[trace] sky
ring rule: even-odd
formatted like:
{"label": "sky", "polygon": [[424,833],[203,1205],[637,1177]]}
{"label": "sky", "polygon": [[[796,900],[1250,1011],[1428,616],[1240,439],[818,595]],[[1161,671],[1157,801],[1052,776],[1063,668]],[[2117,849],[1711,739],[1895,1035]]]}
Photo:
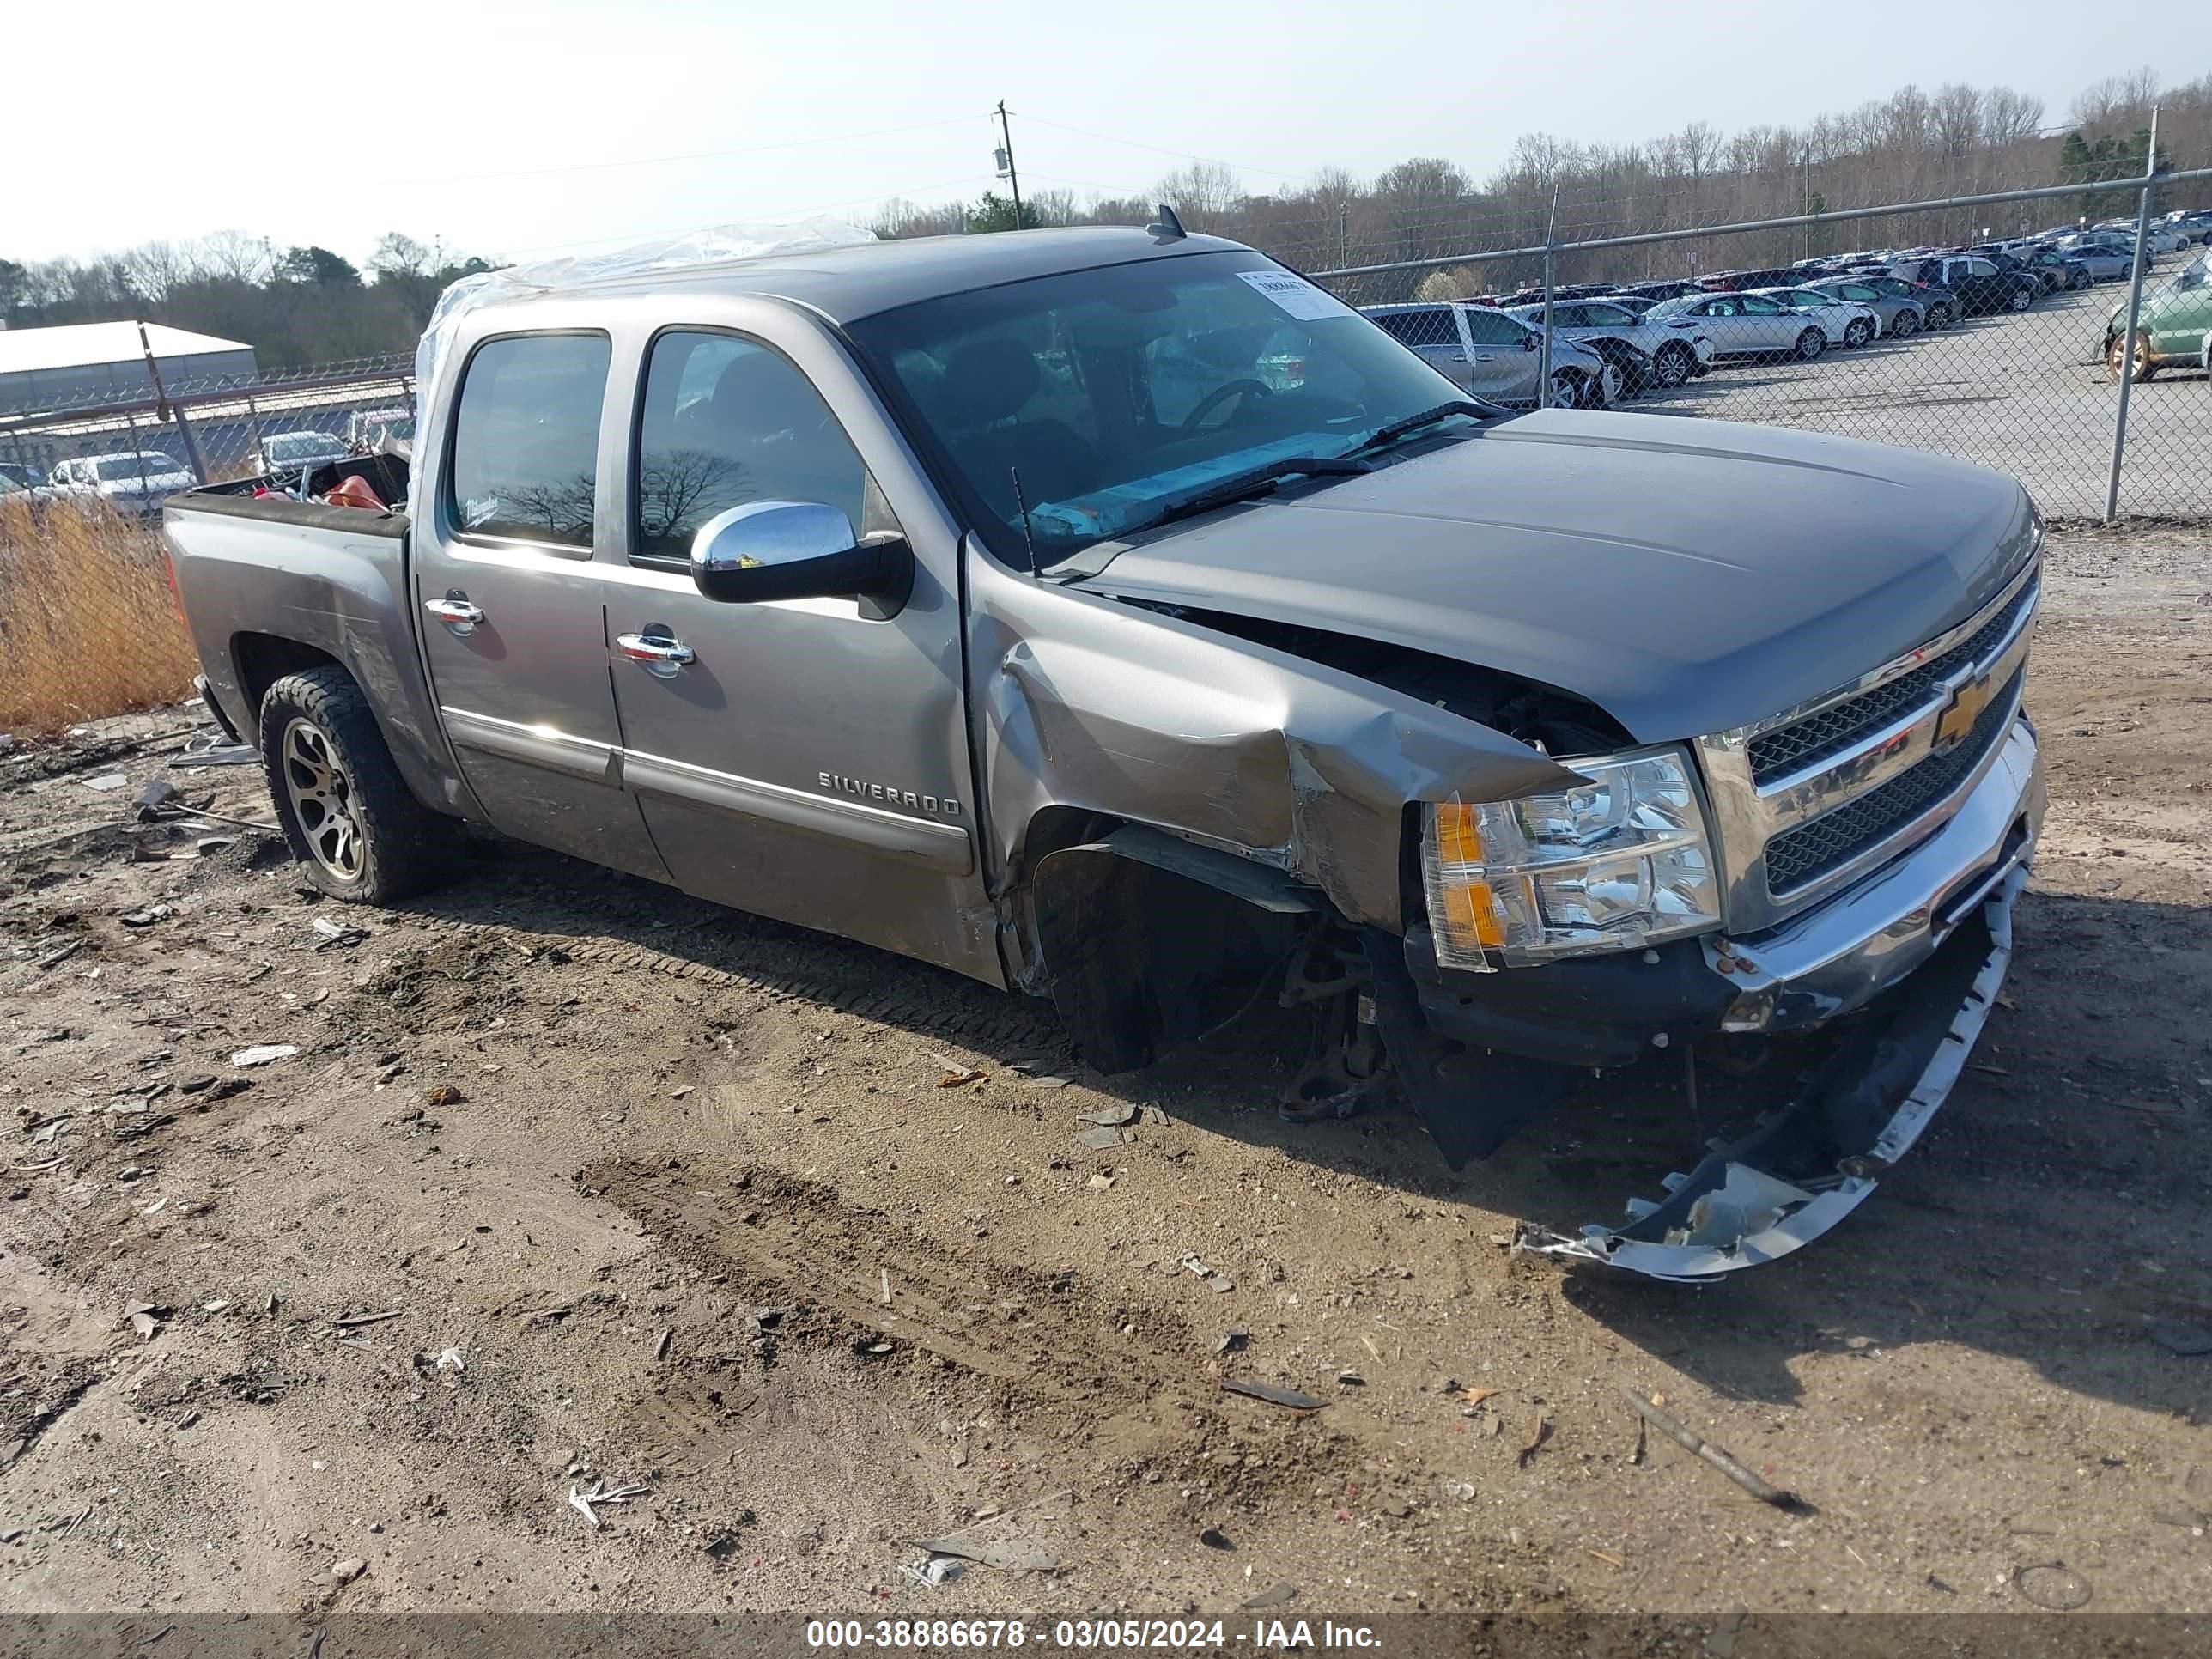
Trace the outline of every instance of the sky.
{"label": "sky", "polygon": [[[1481,179],[1530,131],[1582,142],[1633,142],[1704,118],[1723,129],[1799,122],[1917,83],[2005,83],[2046,99],[2054,121],[2088,82],[2151,63],[2172,83],[2212,67],[2212,3],[2191,0],[1958,0],[1901,12],[1874,6],[1674,7],[1593,0],[1559,8],[1402,4],[1370,12],[1331,0],[1125,0],[1103,6],[729,0],[386,0],[248,31],[194,26],[180,0],[110,0],[100,8],[96,68],[77,7],[1,0],[0,76],[15,132],[66,134],[0,215],[0,258],[48,259],[233,228],[362,258],[386,229],[496,260],[599,250],[709,224],[829,213],[865,222],[883,198],[969,199],[994,185],[994,105],[1010,107],[1017,163],[1027,187],[1136,196],[1194,157],[1230,163],[1254,193],[1290,187],[1325,165],[1369,176],[1412,155],[1446,155]],[[26,67],[67,63],[92,72],[22,75]]]}

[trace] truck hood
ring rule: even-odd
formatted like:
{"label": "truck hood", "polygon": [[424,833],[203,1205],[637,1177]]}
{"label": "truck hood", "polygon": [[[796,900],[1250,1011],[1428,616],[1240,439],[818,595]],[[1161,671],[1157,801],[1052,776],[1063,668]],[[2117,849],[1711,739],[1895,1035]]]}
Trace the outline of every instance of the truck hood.
{"label": "truck hood", "polygon": [[1909,451],[1802,432],[1681,417],[1548,410],[1503,422],[1467,440],[1363,476],[1251,504],[1118,549],[1094,549],[1086,590],[1382,640],[1543,683],[1595,702],[1642,743],[1686,738],[1747,725],[1821,694],[1915,647],[1986,604],[2031,552],[2040,526],[2024,489],[2008,477]]}

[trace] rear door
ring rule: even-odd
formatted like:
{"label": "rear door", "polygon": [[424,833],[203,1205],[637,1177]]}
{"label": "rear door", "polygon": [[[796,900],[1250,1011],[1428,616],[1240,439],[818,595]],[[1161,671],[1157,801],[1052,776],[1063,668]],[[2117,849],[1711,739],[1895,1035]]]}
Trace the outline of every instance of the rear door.
{"label": "rear door", "polygon": [[418,627],[434,696],[464,775],[492,825],[514,836],[636,874],[667,879],[635,800],[619,787],[619,746],[599,583],[592,572],[592,551],[617,521],[605,511],[599,488],[611,340],[604,331],[580,330],[505,334],[477,340],[455,371],[459,392],[445,404],[453,412],[412,515]]}
{"label": "rear door", "polygon": [[1377,313],[1373,319],[1384,331],[1410,348],[1431,367],[1464,388],[1479,393],[1484,391],[1452,307],[1440,304]]}
{"label": "rear door", "polygon": [[[663,328],[641,342],[623,377],[640,392],[627,430],[621,579],[607,582],[608,649],[623,740],[623,771],[673,878],[685,890],[732,907],[845,935],[1003,984],[990,900],[982,882],[963,683],[957,549],[896,434],[849,361],[808,320],[756,303],[730,322]],[[688,554],[702,526],[731,507],[767,501],[825,503],[842,512],[854,538],[898,535],[915,550],[915,588],[899,606],[849,597],[734,604],[705,599],[689,575]],[[1023,342],[1035,386],[1017,421],[1038,419],[1063,387],[1054,340]],[[984,371],[961,364],[954,378],[968,385]]]}
{"label": "rear door", "polygon": [[1779,301],[1761,295],[1745,294],[1737,296],[1743,320],[1741,325],[1751,344],[1747,348],[1767,353],[1790,350],[1799,334],[1808,325],[1819,329],[1818,322],[1786,309]]}

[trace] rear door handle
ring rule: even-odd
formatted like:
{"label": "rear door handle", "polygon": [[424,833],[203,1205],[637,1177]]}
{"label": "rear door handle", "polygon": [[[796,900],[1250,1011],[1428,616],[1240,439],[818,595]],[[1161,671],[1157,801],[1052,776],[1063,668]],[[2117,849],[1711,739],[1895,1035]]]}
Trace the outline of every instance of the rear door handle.
{"label": "rear door handle", "polygon": [[644,664],[655,672],[666,674],[696,661],[696,653],[678,640],[665,635],[634,633],[619,635],[616,642],[623,657]]}

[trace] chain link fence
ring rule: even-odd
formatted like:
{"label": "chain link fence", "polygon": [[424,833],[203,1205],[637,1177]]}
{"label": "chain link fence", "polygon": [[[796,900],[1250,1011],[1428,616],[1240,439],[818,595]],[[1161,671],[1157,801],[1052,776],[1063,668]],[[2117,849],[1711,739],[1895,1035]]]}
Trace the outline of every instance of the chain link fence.
{"label": "chain link fence", "polygon": [[388,437],[410,434],[415,409],[411,359],[393,356],[332,364],[288,374],[174,383],[143,398],[88,397],[59,408],[0,415],[0,732],[39,735],[79,721],[173,701],[187,693],[197,662],[165,578],[158,537],[161,500],[179,490],[368,452]]}
{"label": "chain link fence", "polygon": [[2050,518],[2212,518],[2212,167],[2160,173],[2150,201],[2142,179],[2023,191],[1619,236],[1566,237],[1314,274],[1471,393],[1520,406],[1569,404],[1801,428],[1920,449],[1996,468],[2021,478]]}

